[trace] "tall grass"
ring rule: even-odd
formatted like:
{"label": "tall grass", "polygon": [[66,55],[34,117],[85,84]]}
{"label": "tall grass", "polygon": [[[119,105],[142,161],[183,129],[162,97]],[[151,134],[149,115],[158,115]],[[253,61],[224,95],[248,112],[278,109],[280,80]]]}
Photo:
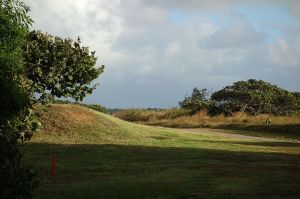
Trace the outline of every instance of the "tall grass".
{"label": "tall grass", "polygon": [[244,129],[251,130],[258,130],[278,132],[300,133],[300,116],[277,116],[265,114],[261,114],[256,116],[252,116],[247,114],[243,112],[237,112],[230,116],[219,115],[211,117],[204,111],[191,115],[185,110],[173,108],[174,109],[169,109],[157,111],[150,111],[143,109],[132,109],[120,111],[113,115],[124,120],[134,122],[151,125],[155,125],[160,126],[178,128],[195,128],[199,127],[218,128]]}
{"label": "tall grass", "polygon": [[173,109],[160,110],[156,110],[136,109],[130,109],[119,111],[113,114],[114,116],[122,119],[127,121],[136,122],[149,122],[165,120],[173,120],[179,117],[186,116],[190,113],[186,110],[175,108],[171,108]]}

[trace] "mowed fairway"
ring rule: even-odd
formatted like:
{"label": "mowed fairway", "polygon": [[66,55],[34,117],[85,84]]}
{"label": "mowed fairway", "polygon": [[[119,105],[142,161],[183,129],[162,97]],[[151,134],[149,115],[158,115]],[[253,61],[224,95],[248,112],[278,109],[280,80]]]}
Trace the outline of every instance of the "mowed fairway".
{"label": "mowed fairway", "polygon": [[[54,105],[42,113],[40,117],[44,122],[44,129],[35,135],[31,141],[23,146],[24,155],[24,163],[33,167],[38,173],[39,186],[34,193],[35,198],[109,198],[126,198],[130,199],[153,198],[162,199],[174,198],[178,199],[199,198],[300,198],[300,143],[296,141],[258,139],[249,137],[237,137],[214,133],[206,133],[178,130],[151,127],[129,123],[104,114],[98,113],[82,107],[73,105]],[[51,178],[51,159],[53,153],[57,157],[56,176]]]}

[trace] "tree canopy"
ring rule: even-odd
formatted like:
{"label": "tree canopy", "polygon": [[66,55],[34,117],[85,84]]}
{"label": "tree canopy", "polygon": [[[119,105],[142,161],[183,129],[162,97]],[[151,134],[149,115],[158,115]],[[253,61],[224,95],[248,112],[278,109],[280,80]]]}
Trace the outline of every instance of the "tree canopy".
{"label": "tree canopy", "polygon": [[46,100],[48,96],[65,97],[70,97],[75,99],[76,101],[81,100],[87,95],[92,93],[96,86],[97,85],[90,86],[91,82],[94,80],[103,72],[104,66],[95,68],[96,61],[95,52],[90,52],[88,47],[80,47],[80,39],[73,42],[70,38],[65,39],[38,31],[32,31],[29,35],[27,44],[24,48],[25,70],[26,76],[30,82],[33,92],[38,93],[39,100]]}
{"label": "tree canopy", "polygon": [[263,114],[286,115],[300,114],[300,96],[299,92],[290,92],[273,84],[260,80],[250,79],[246,81],[238,81],[233,83],[233,85],[227,86],[220,90],[213,93],[209,99],[207,89],[202,89],[194,88],[191,96],[185,97],[185,99],[179,102],[179,107],[189,110],[193,114],[199,111],[207,110],[209,115],[215,115],[219,114],[230,115],[235,112],[245,112],[251,115]]}
{"label": "tree canopy", "polygon": [[29,102],[29,93],[25,89],[23,85],[23,78],[22,74],[23,70],[22,53],[22,47],[26,41],[26,37],[28,33],[28,27],[30,26],[31,20],[27,15],[29,8],[22,3],[18,1],[6,0],[1,0],[0,11],[0,89],[0,117],[1,123],[5,123],[8,119],[12,119],[17,116],[28,106]]}
{"label": "tree canopy", "polygon": [[233,85],[224,87],[223,89],[212,94],[211,98],[216,104],[223,113],[228,114],[235,112],[241,111],[246,112],[252,115],[262,114],[267,113],[267,114],[282,115],[287,115],[295,113],[299,111],[299,101],[296,96],[296,95],[288,91],[277,86],[261,80],[250,79],[247,81],[240,81],[233,83]]}
{"label": "tree canopy", "polygon": [[29,31],[32,21],[28,14],[30,8],[18,0],[0,0],[0,111],[0,198],[31,198],[33,183],[33,171],[22,167],[21,162],[21,155],[18,145],[19,140],[29,140],[32,134],[38,128],[38,123],[33,120],[34,111],[31,106],[37,102],[47,102],[48,97],[70,97],[76,100],[81,100],[95,89],[96,85],[91,85],[92,81],[96,79],[103,71],[103,66],[95,68],[96,61],[95,52],[90,52],[88,47],[81,47],[79,38],[74,42],[70,39],[64,39],[46,34],[39,31]]}
{"label": "tree canopy", "polygon": [[32,189],[32,171],[21,166],[21,154],[18,148],[18,140],[28,134],[31,130],[32,124],[31,119],[31,96],[24,77],[24,69],[22,53],[22,48],[25,43],[29,31],[29,27],[32,21],[27,14],[30,9],[25,4],[16,0],[1,0],[0,3],[0,111],[0,177],[0,198],[30,198]]}
{"label": "tree canopy", "polygon": [[208,108],[209,106],[209,102],[207,89],[201,89],[201,90],[196,87],[195,87],[192,92],[191,96],[186,96],[184,100],[179,102],[179,105],[181,108],[189,110],[192,114],[196,113],[198,111],[204,110]]}

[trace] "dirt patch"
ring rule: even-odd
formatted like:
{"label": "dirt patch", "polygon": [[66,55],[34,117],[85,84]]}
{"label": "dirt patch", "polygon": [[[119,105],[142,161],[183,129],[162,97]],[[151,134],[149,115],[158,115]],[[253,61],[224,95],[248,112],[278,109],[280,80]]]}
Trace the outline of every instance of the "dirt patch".
{"label": "dirt patch", "polygon": [[96,123],[97,121],[97,115],[94,113],[89,111],[85,108],[77,106],[67,105],[69,106],[61,105],[50,105],[52,106],[44,110],[40,111],[40,118],[42,122],[43,126],[43,131],[47,133],[66,133],[70,131],[71,130],[78,128],[82,128],[83,126],[92,125]]}
{"label": "dirt patch", "polygon": [[76,123],[90,123],[95,122],[97,118],[95,114],[91,112],[89,112],[83,108],[77,106],[75,107],[70,106],[70,108],[66,109],[61,113],[70,120],[71,120]]}

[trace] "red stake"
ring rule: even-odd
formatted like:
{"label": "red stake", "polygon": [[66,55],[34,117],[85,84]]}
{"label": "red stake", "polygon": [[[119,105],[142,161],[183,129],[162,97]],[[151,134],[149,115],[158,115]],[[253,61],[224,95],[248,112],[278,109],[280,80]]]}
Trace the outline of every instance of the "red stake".
{"label": "red stake", "polygon": [[52,159],[52,163],[51,176],[54,177],[56,173],[55,162],[56,164],[56,158],[53,154]]}

